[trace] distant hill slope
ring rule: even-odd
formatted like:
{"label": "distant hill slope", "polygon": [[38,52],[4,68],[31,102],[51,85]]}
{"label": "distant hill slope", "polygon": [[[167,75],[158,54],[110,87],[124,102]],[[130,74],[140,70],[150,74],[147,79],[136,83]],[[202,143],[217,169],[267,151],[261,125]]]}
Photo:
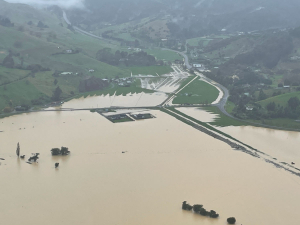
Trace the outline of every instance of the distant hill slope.
{"label": "distant hill slope", "polygon": [[300,25],[300,14],[298,13],[300,6],[300,1],[296,0],[288,0],[284,1],[278,0],[245,0],[241,1],[233,0],[162,0],[129,0],[125,1],[119,0],[105,0],[101,1],[93,0],[86,0],[86,5],[89,11],[83,11],[77,10],[72,13],[71,20],[77,24],[83,24],[90,26],[103,22],[115,24],[120,24],[131,21],[135,21],[152,16],[163,17],[167,15],[172,25],[173,31],[172,35],[177,37],[190,38],[215,33],[224,29],[230,32],[239,31],[247,31],[262,30],[272,28],[295,27]]}
{"label": "distant hill slope", "polygon": [[[95,59],[98,50],[106,47],[116,50],[120,48],[119,44],[113,41],[109,42],[99,40],[73,32],[65,23],[61,16],[61,12],[59,8],[53,7],[42,10],[36,9],[30,6],[22,4],[13,4],[0,0],[0,114],[5,107],[11,108],[23,104],[30,105],[34,104],[41,105],[49,102],[54,90],[59,86],[63,90],[62,98],[72,97],[79,93],[79,82],[87,77],[94,76],[100,78],[124,77],[130,75],[130,71],[106,64]],[[72,75],[59,75],[64,72],[72,72]]]}
{"label": "distant hill slope", "polygon": [[[58,17],[52,10],[37,10],[29,6],[21,4],[10,4],[0,0],[0,16],[9,18],[16,26],[12,27],[0,26],[0,51],[8,53],[8,49],[20,54],[24,61],[24,65],[35,64],[40,64],[53,70],[77,72],[87,73],[89,69],[94,69],[99,77],[114,76],[122,76],[127,73],[120,69],[95,60],[96,53],[100,48],[109,47],[113,49],[118,49],[117,45],[111,44],[75,33],[68,29],[62,18]],[[78,50],[78,54],[62,55],[54,55],[70,49],[74,51]],[[39,20],[49,28],[41,28],[37,27]],[[16,42],[21,42],[21,46],[15,46]],[[6,54],[2,54],[1,59]],[[27,24],[31,21],[31,25]]]}

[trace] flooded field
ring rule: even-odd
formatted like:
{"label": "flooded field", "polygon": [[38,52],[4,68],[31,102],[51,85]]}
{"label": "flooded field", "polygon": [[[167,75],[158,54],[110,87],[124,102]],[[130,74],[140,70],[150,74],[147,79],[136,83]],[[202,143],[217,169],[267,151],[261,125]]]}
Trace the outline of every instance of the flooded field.
{"label": "flooded field", "polygon": [[158,92],[172,93],[176,91],[181,85],[190,75],[190,74],[185,71],[178,65],[172,65],[173,72],[161,76],[155,77],[149,77],[141,78],[141,87],[146,89],[160,91]]}
{"label": "flooded field", "polygon": [[[261,127],[247,126],[231,126],[227,127],[216,127],[221,131],[228,134],[237,139],[275,158],[280,162],[285,162],[291,164],[291,162],[295,162],[295,167],[300,168],[300,132],[287,131],[270,129]],[[219,115],[209,113],[207,111],[195,108],[179,108],[178,110],[194,118],[204,122],[213,122]]]}
{"label": "flooded field", "polygon": [[244,142],[251,144],[251,146],[271,155],[273,157],[277,158],[279,162],[284,162],[289,163],[294,162],[296,167],[300,169],[300,132],[276,130],[266,128],[249,126],[243,126],[239,127],[230,127],[218,128],[222,131]]}
{"label": "flooded field", "polygon": [[[0,120],[1,130],[5,131],[0,134],[0,158],[5,158],[0,167],[0,215],[2,224],[85,225],[103,224],[112,225],[141,225],[166,224],[179,225],[186,224],[225,225],[227,217],[236,216],[238,225],[262,224],[266,225],[299,224],[300,220],[298,213],[300,205],[300,179],[259,159],[237,151],[232,150],[229,146],[159,111],[149,111],[157,118],[133,123],[113,124],[98,114],[82,111],[78,112],[44,112],[19,115]],[[206,209],[218,211],[220,219],[212,219],[181,210],[181,203],[185,200],[192,204],[201,203]],[[15,156],[15,152],[18,141],[21,146],[21,154],[41,153],[39,163],[30,165]],[[51,148],[67,146],[72,154],[64,157],[53,157],[50,153]],[[61,163],[58,169],[53,168],[56,162]],[[289,143],[294,146],[292,138]]]}
{"label": "flooded field", "polygon": [[74,99],[70,101],[63,104],[61,108],[72,108],[76,109],[85,108],[92,108],[117,107],[124,107],[122,106],[129,107],[134,107],[155,106],[161,104],[168,96],[167,94],[158,92],[154,92],[156,93],[148,94],[150,93],[129,94],[125,96],[121,95],[117,96],[101,95],[103,96],[89,96],[85,98],[83,97],[78,99]]}

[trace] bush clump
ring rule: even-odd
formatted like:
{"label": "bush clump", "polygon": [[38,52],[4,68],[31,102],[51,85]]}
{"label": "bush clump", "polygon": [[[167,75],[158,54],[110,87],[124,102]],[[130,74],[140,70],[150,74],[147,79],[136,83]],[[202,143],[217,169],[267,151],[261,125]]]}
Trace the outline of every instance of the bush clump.
{"label": "bush clump", "polygon": [[218,215],[214,210],[212,210],[209,212],[209,216],[212,218],[218,218],[219,217],[219,213]]}
{"label": "bush clump", "polygon": [[52,155],[69,155],[70,153],[70,152],[67,147],[61,147],[61,149],[57,148],[53,148],[51,151]]}
{"label": "bush clump", "polygon": [[196,213],[200,213],[200,211],[203,206],[204,205],[199,205],[195,204],[197,205],[193,205],[193,211]]}
{"label": "bush clump", "polygon": [[236,219],[233,217],[231,217],[227,219],[228,224],[235,224],[236,223]]}
{"label": "bush clump", "polygon": [[185,210],[190,211],[194,208],[192,206],[186,203],[186,201],[184,201],[182,205],[182,209]]}
{"label": "bush clump", "polygon": [[186,201],[184,201],[182,205],[182,209],[184,210],[191,211],[193,208],[194,213],[199,214],[203,216],[208,216],[212,218],[217,218],[219,217],[219,213],[218,215],[214,210],[208,211],[204,208],[203,209],[203,205],[197,204],[196,204],[192,206],[186,203]]}

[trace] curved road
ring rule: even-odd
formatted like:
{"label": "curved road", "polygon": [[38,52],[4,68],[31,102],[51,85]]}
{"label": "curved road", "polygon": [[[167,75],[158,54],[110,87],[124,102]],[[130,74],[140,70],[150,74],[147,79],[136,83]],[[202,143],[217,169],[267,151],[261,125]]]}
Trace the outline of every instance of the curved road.
{"label": "curved road", "polygon": [[[201,78],[207,82],[214,86],[217,86],[223,93],[223,95],[220,101],[216,104],[214,105],[217,106],[221,111],[221,112],[228,116],[232,118],[235,118],[225,110],[225,106],[229,97],[229,91],[227,88],[220,84],[208,78],[202,74],[201,73]],[[184,58],[185,64],[188,70],[194,68],[189,64],[189,60],[187,55],[183,52],[176,51],[174,50],[165,49],[163,50],[167,50],[175,52],[179,54]]]}
{"label": "curved road", "polygon": [[[229,117],[239,121],[245,122],[252,125],[256,126],[269,128],[274,129],[287,130],[296,131],[300,131],[299,129],[291,129],[280,127],[266,125],[259,123],[251,122],[237,118],[230,114],[225,110],[225,106],[228,100],[229,96],[229,91],[227,88],[220,84],[208,78],[202,74],[201,73],[201,78],[205,80],[207,82],[214,86],[217,86],[223,93],[223,95],[221,99],[215,106],[217,106],[222,113]],[[194,68],[189,64],[189,60],[188,57],[185,52],[181,52],[174,50],[162,48],[160,49],[175,52],[181,55],[184,59],[187,69],[189,69]],[[78,32],[91,37],[107,41],[111,41],[110,39],[106,39],[102,37],[100,37],[85,31],[75,26],[72,27]],[[68,25],[72,25],[67,16],[64,10],[63,12],[63,17],[65,21]]]}
{"label": "curved road", "polygon": [[[219,103],[215,104],[224,114],[230,117],[234,118],[233,116],[228,113],[225,109],[225,106],[227,102],[229,96],[229,92],[228,89],[203,75],[204,74],[201,74],[201,78],[205,80],[207,82],[218,87],[223,92],[223,96]],[[192,69],[192,67],[189,63],[189,60],[187,55],[183,52],[181,52],[164,48],[161,49],[163,50],[175,52],[183,57],[186,65],[187,69]],[[109,41],[109,39],[105,39],[101,37],[95,35],[85,31],[75,26],[72,27],[76,30],[76,31],[85,35],[91,36],[91,37],[103,40],[105,40]],[[69,20],[65,11],[63,11],[63,17],[65,21],[68,25],[72,25],[72,24]]]}

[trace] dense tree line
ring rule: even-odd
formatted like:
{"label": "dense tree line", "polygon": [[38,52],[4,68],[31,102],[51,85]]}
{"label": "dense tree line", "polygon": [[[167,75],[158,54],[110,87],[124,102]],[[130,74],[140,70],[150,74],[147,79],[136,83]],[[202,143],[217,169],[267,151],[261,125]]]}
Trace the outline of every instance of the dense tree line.
{"label": "dense tree line", "polygon": [[260,104],[254,103],[252,103],[253,107],[253,110],[249,111],[246,109],[246,105],[250,102],[251,104],[251,99],[245,97],[241,99],[240,100],[236,108],[233,113],[236,117],[244,119],[254,119],[258,120],[260,119],[281,118],[298,119],[300,114],[300,100],[296,97],[291,97],[288,101],[288,102],[287,106],[278,105],[274,102],[271,102],[266,105],[266,108],[263,108]]}
{"label": "dense tree line", "polygon": [[0,14],[0,25],[7,27],[14,27],[14,23],[11,22],[9,18],[2,17]]}
{"label": "dense tree line", "polygon": [[80,80],[79,90],[80,92],[84,92],[98,90],[104,89],[104,88],[109,86],[109,83],[107,81],[103,81],[101,78],[92,77],[85,79],[81,81]]}
{"label": "dense tree line", "polygon": [[214,210],[207,211],[203,206],[203,205],[196,204],[192,206],[185,201],[182,204],[182,209],[188,211],[192,211],[193,209],[194,213],[199,214],[203,216],[207,216],[213,218],[217,218],[219,217],[219,213],[218,215]]}
{"label": "dense tree line", "polygon": [[127,66],[149,66],[156,65],[157,63],[155,57],[147,54],[146,52],[142,51],[138,52],[130,53],[123,51],[119,51],[119,50],[114,53],[112,52],[110,48],[103,48],[97,52],[96,57],[99,61],[107,63],[111,65],[117,66],[121,64],[125,64]]}

